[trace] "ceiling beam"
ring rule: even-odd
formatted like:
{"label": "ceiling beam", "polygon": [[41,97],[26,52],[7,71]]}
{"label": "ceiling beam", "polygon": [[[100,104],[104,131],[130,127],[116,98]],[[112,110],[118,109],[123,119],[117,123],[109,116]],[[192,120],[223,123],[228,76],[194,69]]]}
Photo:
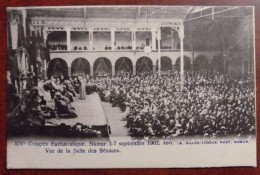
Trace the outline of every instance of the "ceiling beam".
{"label": "ceiling beam", "polygon": [[183,22],[186,22],[201,18],[206,17],[217,14],[222,13],[226,11],[227,11],[239,8],[239,6],[234,6],[236,7],[230,7],[227,9],[221,11],[215,12],[210,13],[210,14],[203,15],[193,18],[187,19]]}
{"label": "ceiling beam", "polygon": [[209,6],[207,7],[202,7],[197,9],[192,12],[193,13],[199,12],[204,10],[212,8],[213,7]]}
{"label": "ceiling beam", "polygon": [[189,7],[189,8],[186,13],[184,17],[184,21],[187,19],[188,15],[192,12],[193,8],[194,7]]}
{"label": "ceiling beam", "polygon": [[167,8],[168,7],[163,7],[160,9],[155,11],[150,13],[151,14],[148,14],[141,18],[147,18],[149,16],[154,14]]}
{"label": "ceiling beam", "polygon": [[139,16],[141,11],[141,7],[138,7],[137,10],[135,17],[136,20]]}

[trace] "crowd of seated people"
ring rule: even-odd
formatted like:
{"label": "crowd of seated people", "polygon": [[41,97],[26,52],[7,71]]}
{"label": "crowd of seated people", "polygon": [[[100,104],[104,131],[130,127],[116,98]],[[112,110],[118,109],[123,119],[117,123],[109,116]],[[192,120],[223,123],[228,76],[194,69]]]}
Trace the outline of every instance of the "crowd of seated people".
{"label": "crowd of seated people", "polygon": [[[79,91],[81,84],[78,76],[73,78],[72,77],[65,79],[62,74],[58,77],[51,77],[50,80],[45,80],[37,79],[37,82],[30,83],[30,80],[27,78],[26,86],[24,86],[20,93],[14,92],[18,97],[18,101],[20,101],[13,111],[13,115],[23,115],[23,111],[27,113],[32,110],[36,110],[42,113],[38,115],[41,119],[46,119],[58,117],[65,118],[72,118],[77,117],[75,110],[72,104],[77,96],[78,98]],[[54,109],[51,108],[53,101],[54,103]],[[89,81],[87,85],[91,85],[91,81]],[[81,76],[85,79],[87,77]],[[33,106],[37,106],[34,108]],[[26,116],[30,116],[29,114]]]}
{"label": "crowd of seated people", "polygon": [[[75,110],[73,106],[74,99],[78,96],[80,85],[79,77],[65,79],[62,74],[58,77],[53,77],[49,80],[44,80],[38,79],[32,83],[29,83],[30,79],[27,78],[27,84],[19,93],[14,91],[12,95],[9,93],[9,100],[16,100],[14,107],[8,111],[7,125],[11,128],[20,127],[18,128],[24,127],[25,129],[29,126],[43,126],[50,123],[56,125],[56,124],[48,121],[48,119],[57,118],[74,118],[78,117]],[[63,126],[65,136],[72,134],[77,135],[77,132],[81,136],[100,136],[100,132],[95,130],[90,126],[85,125],[78,123],[73,126],[69,126],[62,123],[61,125],[57,125],[59,127]],[[79,129],[78,125],[82,126],[82,129]],[[14,98],[15,95],[18,98]]]}
{"label": "crowd of seated people", "polygon": [[127,127],[130,135],[134,137],[159,137],[170,138],[184,136],[193,136],[214,137],[231,136],[229,135],[240,136],[255,133],[255,103],[254,80],[253,75],[224,74],[204,72],[198,72],[194,73],[188,72],[185,75],[185,83],[182,89],[178,83],[180,78],[178,73],[164,72],[160,77],[156,74],[143,73],[136,76],[131,75],[126,73],[117,75],[113,78],[105,77],[96,77],[95,82],[100,92],[102,100],[112,103],[112,105],[120,107],[124,113],[124,117],[127,122]]}
{"label": "crowd of seated people", "polygon": [[[51,79],[46,81],[39,79],[31,86],[28,82],[26,87],[23,88],[19,94],[19,100],[20,102],[12,112],[14,116],[19,116],[23,115],[27,117],[23,119],[33,117],[34,120],[37,118],[41,120],[59,117],[60,118],[73,118],[77,117],[75,110],[71,103],[75,100],[72,99],[77,95],[74,88],[69,80],[64,80],[64,78],[61,74],[61,76],[57,78],[51,77]],[[54,109],[52,105],[54,101]]]}
{"label": "crowd of seated people", "polygon": [[50,44],[49,42],[48,46],[49,50],[57,51],[66,50],[67,50],[67,45],[65,44],[60,44],[62,43],[58,44]]}

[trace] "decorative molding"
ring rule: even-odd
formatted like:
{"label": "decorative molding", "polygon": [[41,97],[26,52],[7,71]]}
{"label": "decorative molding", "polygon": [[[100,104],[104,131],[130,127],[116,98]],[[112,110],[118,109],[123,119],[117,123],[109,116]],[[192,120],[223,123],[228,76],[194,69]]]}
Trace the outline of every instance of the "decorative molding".
{"label": "decorative molding", "polygon": [[89,31],[88,28],[84,27],[73,27],[72,26],[71,31]]}
{"label": "decorative molding", "polygon": [[133,27],[135,31],[150,31],[154,28],[165,27],[169,27],[173,28],[179,32],[179,30],[182,25],[182,21],[178,20],[164,19],[158,20],[148,20],[150,21],[143,20],[138,20],[140,21],[122,19],[110,21],[98,19],[100,20],[85,21],[81,19],[77,19],[63,18],[65,19],[59,18],[43,18],[35,17],[33,18],[32,19],[32,24],[35,28],[39,27],[43,27],[47,28],[47,31],[64,31],[66,26],[67,27],[71,27],[71,31],[90,31],[90,27],[94,31],[109,31],[112,29],[110,28],[115,28],[115,31],[131,31]]}

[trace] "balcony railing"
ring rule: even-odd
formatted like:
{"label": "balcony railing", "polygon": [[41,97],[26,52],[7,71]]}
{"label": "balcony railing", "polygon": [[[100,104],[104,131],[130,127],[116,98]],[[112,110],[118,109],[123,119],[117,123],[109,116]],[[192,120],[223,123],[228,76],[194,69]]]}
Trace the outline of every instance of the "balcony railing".
{"label": "balcony railing", "polygon": [[[144,51],[144,46],[137,46],[135,50],[133,50],[132,46],[115,46],[115,49],[113,50],[112,49],[110,46],[107,46],[103,49],[95,49],[97,48],[90,49],[86,46],[72,46],[70,50],[68,50],[68,48],[66,44],[59,44],[55,45],[49,46],[49,51],[52,52],[82,52],[95,51]],[[160,51],[177,51],[181,49],[172,49],[171,47],[165,46],[167,47],[161,47]],[[154,50],[152,51],[158,51],[158,49]]]}

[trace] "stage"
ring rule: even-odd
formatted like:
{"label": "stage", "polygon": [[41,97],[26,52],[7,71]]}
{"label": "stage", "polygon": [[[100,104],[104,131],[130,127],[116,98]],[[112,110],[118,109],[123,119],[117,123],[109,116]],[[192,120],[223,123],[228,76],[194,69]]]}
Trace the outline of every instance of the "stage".
{"label": "stage", "polygon": [[107,125],[108,123],[104,110],[102,106],[102,103],[98,94],[96,93],[92,93],[94,94],[87,95],[85,100],[80,100],[76,97],[74,102],[72,102],[72,106],[75,108],[76,114],[79,116],[76,118],[62,118],[46,119],[46,121],[57,124],[59,124],[63,123],[67,125],[74,125],[77,123],[81,123],[85,125],[90,125],[94,126]]}
{"label": "stage", "polygon": [[[58,117],[50,119],[45,119],[44,125],[18,125],[10,126],[8,130],[8,136],[23,136],[28,137],[26,136],[55,137],[98,137],[104,137],[108,138],[110,133],[110,126],[101,102],[99,95],[97,93],[93,93],[86,96],[87,99],[81,100],[76,97],[72,103],[72,105],[75,109],[75,113],[79,116],[75,118],[62,118]],[[54,102],[50,102],[51,108],[55,108]]]}
{"label": "stage", "polygon": [[95,129],[101,131],[102,135],[108,137],[110,130],[107,117],[106,116],[99,95],[96,93],[91,93],[93,94],[86,95],[86,99],[82,100],[75,98],[75,100],[76,101],[72,102],[72,106],[75,108],[75,112],[79,116],[75,118],[60,118],[46,119],[46,125],[50,125],[50,126],[54,124],[57,125],[66,124],[64,125],[72,126],[78,123],[85,125],[91,126]]}

